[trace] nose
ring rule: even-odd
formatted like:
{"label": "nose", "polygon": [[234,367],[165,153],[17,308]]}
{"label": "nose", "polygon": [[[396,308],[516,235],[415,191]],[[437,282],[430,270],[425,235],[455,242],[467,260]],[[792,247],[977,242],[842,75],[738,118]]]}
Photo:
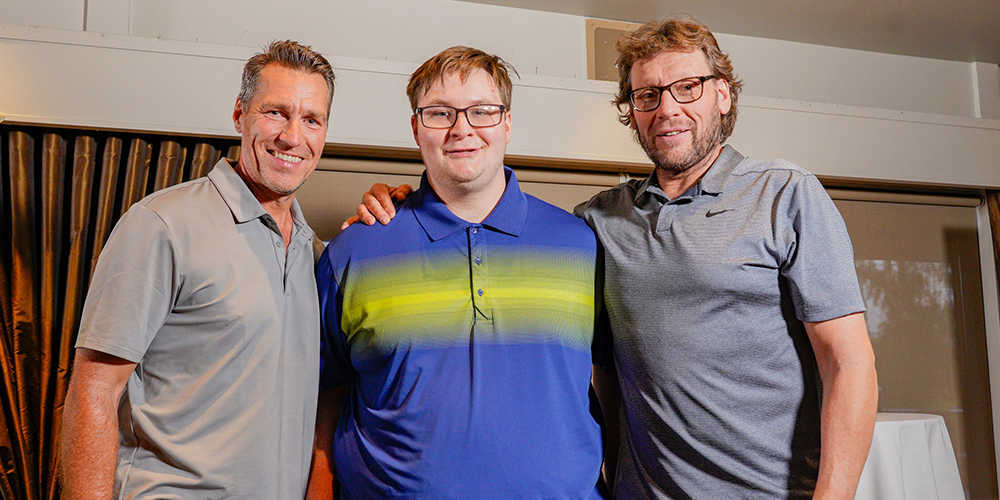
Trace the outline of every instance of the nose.
{"label": "nose", "polygon": [[301,125],[299,121],[294,119],[287,120],[287,122],[278,139],[291,147],[297,146],[302,143],[301,134]]}
{"label": "nose", "polygon": [[680,113],[681,106],[667,90],[664,89],[660,97],[660,105],[652,112],[659,116],[669,117],[674,116]]}
{"label": "nose", "polygon": [[459,113],[464,115],[464,119],[460,116],[456,116],[456,121],[450,130],[451,135],[458,137],[463,137],[471,134],[473,127],[472,127],[468,117],[467,110],[460,110]]}

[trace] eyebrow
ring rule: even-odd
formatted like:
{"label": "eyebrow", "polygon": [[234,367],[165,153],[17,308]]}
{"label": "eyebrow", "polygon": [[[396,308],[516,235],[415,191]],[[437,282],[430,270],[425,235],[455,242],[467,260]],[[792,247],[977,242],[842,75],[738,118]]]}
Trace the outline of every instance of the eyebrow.
{"label": "eyebrow", "polygon": [[[437,100],[432,101],[421,107],[438,106],[461,107],[459,106],[454,106],[443,101],[439,99],[435,99]],[[483,105],[490,105],[497,104],[489,100],[483,99],[478,99],[469,104],[470,106]]]}
{"label": "eyebrow", "polygon": [[[293,108],[286,103],[280,102],[265,102],[260,103],[260,109],[276,109],[290,115],[290,113]],[[329,112],[322,112],[316,109],[304,107],[300,109],[302,115],[321,119],[323,121],[327,121],[329,117]]]}

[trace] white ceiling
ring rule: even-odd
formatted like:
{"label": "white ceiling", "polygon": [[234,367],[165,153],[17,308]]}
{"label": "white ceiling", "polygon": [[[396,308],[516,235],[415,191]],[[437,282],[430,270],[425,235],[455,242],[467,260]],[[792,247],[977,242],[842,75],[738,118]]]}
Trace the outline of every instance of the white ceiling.
{"label": "white ceiling", "polygon": [[497,5],[640,23],[678,13],[687,14],[700,20],[716,32],[810,43],[822,45],[957,61],[1000,63],[1000,0],[464,0],[477,3]]}

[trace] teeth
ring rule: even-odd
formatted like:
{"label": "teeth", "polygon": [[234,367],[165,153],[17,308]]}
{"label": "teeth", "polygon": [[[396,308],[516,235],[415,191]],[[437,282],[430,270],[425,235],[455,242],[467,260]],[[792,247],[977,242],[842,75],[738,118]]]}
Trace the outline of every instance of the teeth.
{"label": "teeth", "polygon": [[289,163],[297,163],[303,160],[301,158],[296,156],[288,155],[275,151],[271,153],[276,157],[280,159]]}
{"label": "teeth", "polygon": [[680,133],[680,131],[671,131],[673,132],[668,132],[662,135],[667,136],[672,136],[676,135]]}

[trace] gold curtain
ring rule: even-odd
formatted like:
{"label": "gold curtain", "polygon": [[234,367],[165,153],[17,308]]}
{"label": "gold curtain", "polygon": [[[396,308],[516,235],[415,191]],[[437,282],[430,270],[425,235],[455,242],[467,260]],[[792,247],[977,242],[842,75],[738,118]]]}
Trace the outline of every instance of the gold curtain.
{"label": "gold curtain", "polygon": [[994,260],[996,266],[998,283],[1000,283],[1000,191],[996,190],[987,190],[986,195],[986,199],[989,216],[992,235]]}
{"label": "gold curtain", "polygon": [[56,480],[58,432],[67,387],[82,304],[97,258],[115,222],[130,206],[150,192],[207,174],[223,153],[232,158],[238,156],[238,140],[216,139],[0,125],[0,191],[3,197],[0,207],[0,322],[0,377],[3,385],[0,420],[0,496],[6,499],[53,499],[58,497]]}

